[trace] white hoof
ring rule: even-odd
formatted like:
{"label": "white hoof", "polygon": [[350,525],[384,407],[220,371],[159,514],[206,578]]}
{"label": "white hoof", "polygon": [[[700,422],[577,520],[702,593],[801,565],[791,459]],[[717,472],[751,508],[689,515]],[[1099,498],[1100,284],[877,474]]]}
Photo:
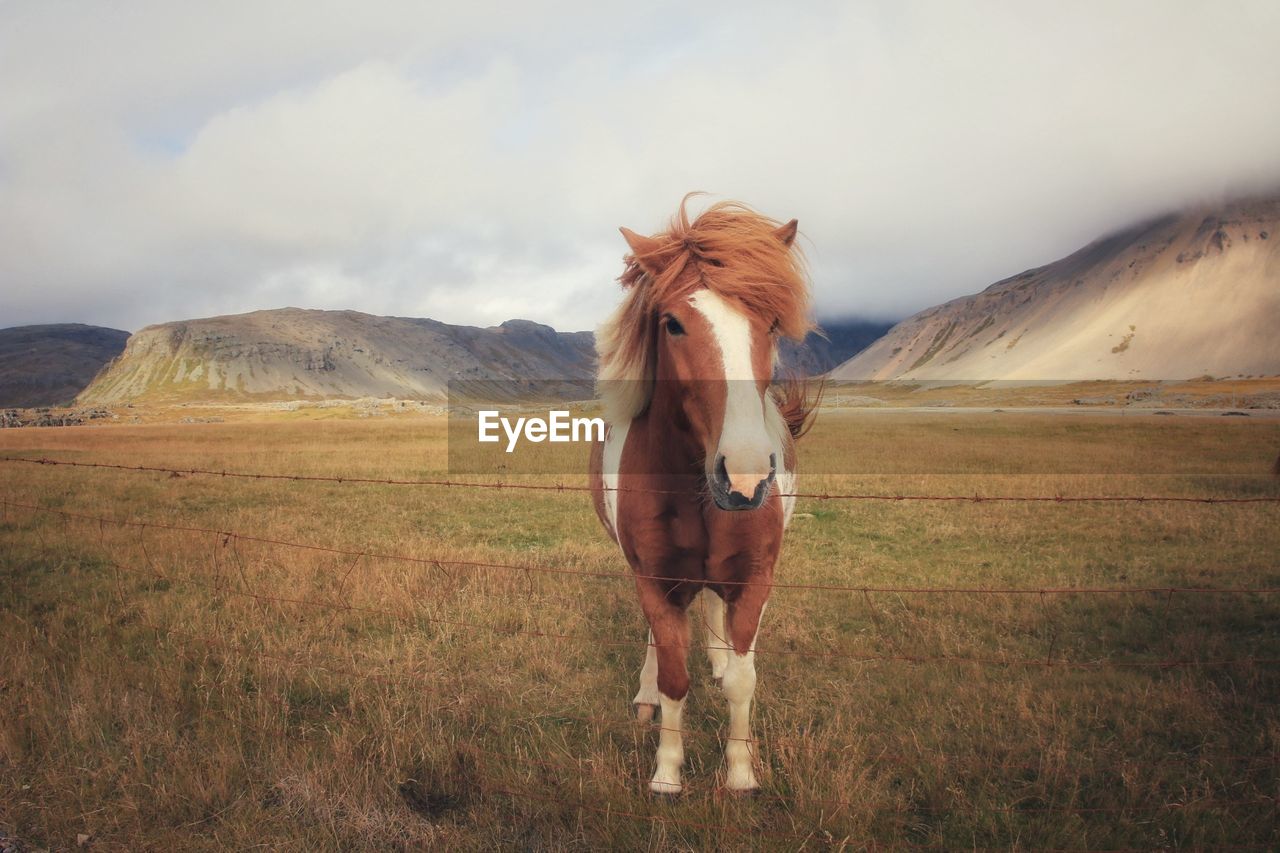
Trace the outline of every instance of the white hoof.
{"label": "white hoof", "polygon": [[661,695],[656,686],[656,682],[649,685],[642,685],[633,698],[632,703],[637,706],[643,705],[658,706],[661,701]]}
{"label": "white hoof", "polygon": [[760,786],[751,767],[730,769],[726,779],[726,788],[736,793],[748,793],[756,791]]}
{"label": "white hoof", "polygon": [[665,795],[676,795],[682,793],[682,784],[678,781],[665,781],[655,778],[649,782],[649,789],[651,793]]}

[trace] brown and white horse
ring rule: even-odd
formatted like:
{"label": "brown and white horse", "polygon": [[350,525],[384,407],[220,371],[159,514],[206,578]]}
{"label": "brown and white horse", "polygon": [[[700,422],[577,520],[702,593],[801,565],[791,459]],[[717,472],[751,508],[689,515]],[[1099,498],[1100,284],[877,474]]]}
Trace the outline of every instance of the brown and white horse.
{"label": "brown and white horse", "polygon": [[698,592],[704,592],[708,657],[729,704],[726,787],[739,792],[758,788],[750,746],[750,712],[756,681],[753,650],[794,499],[795,443],[808,415],[802,394],[775,396],[771,387],[779,335],[801,340],[810,328],[808,286],[799,252],[793,248],[798,222],[779,224],[738,203],[714,204],[691,224],[683,204],[667,231],[649,238],[621,228],[630,249],[621,281],[626,291],[623,303],[598,332],[599,388],[608,427],[605,441],[592,453],[591,480],[596,512],[632,567],[640,603],[651,630],[634,706],[643,721],[660,708],[662,724],[651,791],[679,793],[683,760],[682,715],[690,681],[686,661],[690,641],[687,609]]}

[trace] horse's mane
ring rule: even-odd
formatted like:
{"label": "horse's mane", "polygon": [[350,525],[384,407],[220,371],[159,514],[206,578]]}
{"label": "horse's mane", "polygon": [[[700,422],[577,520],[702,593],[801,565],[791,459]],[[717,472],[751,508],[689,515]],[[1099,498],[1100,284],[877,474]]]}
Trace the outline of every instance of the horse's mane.
{"label": "horse's mane", "polygon": [[768,319],[781,335],[800,341],[814,327],[809,313],[810,295],[804,259],[798,248],[778,236],[784,225],[732,200],[714,204],[690,223],[686,196],[665,232],[653,236],[644,255],[626,254],[625,269],[619,280],[627,292],[620,307],[597,331],[600,391],[609,422],[620,423],[640,415],[648,407],[655,371],[658,306],[704,287],[740,305],[750,314]]}

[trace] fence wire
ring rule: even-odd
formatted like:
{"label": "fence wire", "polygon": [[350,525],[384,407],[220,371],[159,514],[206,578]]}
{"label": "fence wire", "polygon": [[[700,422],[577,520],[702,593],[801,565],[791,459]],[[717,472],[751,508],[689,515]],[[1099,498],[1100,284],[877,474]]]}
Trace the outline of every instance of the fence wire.
{"label": "fence wire", "polygon": [[[566,566],[518,564],[440,556],[425,557],[288,540],[219,528],[82,513],[0,497],[6,513],[11,509],[55,516],[73,522],[140,531],[156,530],[210,537],[216,548],[242,542],[352,558],[352,570],[359,561],[396,561],[438,569],[452,567],[624,581],[663,578],[626,572],[604,572]],[[276,595],[249,588],[231,588],[218,577],[213,582],[157,569],[140,538],[146,568],[109,556],[105,563],[116,575],[121,605],[127,604],[118,576],[126,574],[185,584],[219,596],[230,594],[265,604],[308,607],[333,614],[350,613],[383,617],[410,624],[427,623],[502,635],[643,649],[644,643],[604,639],[599,636],[486,624],[332,600]],[[946,655],[877,654],[763,647],[756,653],[885,665],[940,665],[1055,669],[1173,669],[1275,666],[1280,658],[1265,657],[1135,660],[1057,660],[1051,651],[1044,659]],[[1137,586],[1127,587],[945,587],[781,583],[770,583],[773,589],[812,590],[860,595],[1001,596],[1165,596],[1215,596],[1276,595],[1280,587],[1254,586],[1214,587]],[[578,484],[544,484],[283,474],[1,456],[0,462],[159,474],[294,482],[584,493],[592,487]],[[186,648],[213,649],[290,668],[321,671],[360,683],[401,684],[403,677],[319,655],[274,652],[260,646],[233,642],[138,618],[135,623]],[[823,501],[1085,503],[1275,504],[1280,496],[1062,495],[906,495],[797,493],[788,496]],[[694,821],[666,814],[631,811],[522,790],[491,787],[489,793],[628,819],[717,832],[741,833],[799,843],[810,842],[877,846],[875,841],[835,838],[824,828],[802,833]],[[1186,802],[1099,807],[1009,805],[972,807],[990,812],[1090,815],[1152,814],[1201,809],[1278,808],[1277,797],[1243,800],[1190,799]],[[870,763],[911,765],[929,762],[991,770],[1036,770],[1038,765],[1001,760],[979,761],[967,755],[910,755],[883,753],[866,757]],[[1199,753],[1186,759],[1240,764],[1239,773],[1273,769],[1280,761],[1278,754]],[[555,719],[644,734],[665,730],[658,725],[556,712]],[[574,771],[570,765],[486,750],[475,743],[462,743],[464,751],[495,761],[517,761],[562,773]],[[852,801],[764,794],[761,799],[826,808],[860,808]],[[818,748],[797,738],[769,737],[767,744],[801,750]],[[901,814],[952,812],[956,807],[910,807],[893,812]],[[727,733],[684,730],[686,738],[732,739]],[[620,492],[672,493],[659,490],[619,487]],[[254,725],[241,718],[227,716],[235,725]],[[137,687],[160,701],[163,697],[150,688]],[[709,649],[729,649],[712,641]]]}

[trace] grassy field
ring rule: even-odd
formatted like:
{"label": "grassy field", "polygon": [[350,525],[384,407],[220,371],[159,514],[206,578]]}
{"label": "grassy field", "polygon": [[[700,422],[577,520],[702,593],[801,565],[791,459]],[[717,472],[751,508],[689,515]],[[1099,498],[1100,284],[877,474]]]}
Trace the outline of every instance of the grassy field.
{"label": "grassy field", "polygon": [[[71,848],[83,833],[95,849],[767,849],[914,846],[1095,849],[1279,844],[1280,660],[1280,594],[1263,592],[1167,593],[1167,588],[1280,588],[1280,505],[800,501],[779,572],[783,584],[927,588],[916,592],[776,589],[762,630],[755,726],[762,795],[740,800],[719,790],[726,709],[699,649],[693,654],[685,796],[669,802],[645,794],[656,733],[628,719],[645,632],[621,558],[598,526],[585,494],[233,479],[0,463],[0,499],[79,515],[197,527],[340,550],[308,550],[217,533],[133,527],[5,505],[0,525],[0,828],[32,847]],[[802,448],[802,492],[912,494],[1279,496],[1280,420],[878,412],[829,412]],[[444,419],[417,414],[360,420],[325,414],[200,424],[145,424],[0,431],[0,455],[297,474],[421,478],[439,475],[446,458]],[[942,589],[1156,588],[1156,592],[985,594]],[[604,573],[597,576],[485,568],[449,560]],[[1131,666],[1162,661],[1220,661],[1206,666]]]}

